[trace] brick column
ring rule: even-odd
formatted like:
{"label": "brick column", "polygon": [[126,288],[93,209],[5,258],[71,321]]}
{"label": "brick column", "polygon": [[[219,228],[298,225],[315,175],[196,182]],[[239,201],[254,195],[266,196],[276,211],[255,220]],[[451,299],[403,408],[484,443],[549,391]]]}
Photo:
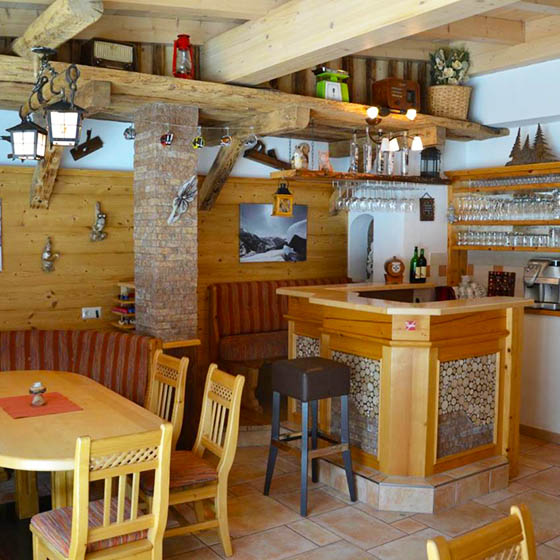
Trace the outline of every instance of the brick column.
{"label": "brick column", "polygon": [[[197,200],[175,224],[168,225],[167,220],[172,208],[172,203],[180,186],[197,172],[197,156],[191,145],[198,121],[198,109],[188,106],[170,105],[158,103],[144,106],[137,114],[135,120],[136,132],[134,166],[134,241],[136,297],[136,329],[138,333],[147,334],[169,341],[197,337]],[[168,131],[175,135],[171,146],[161,146],[160,137]]]}

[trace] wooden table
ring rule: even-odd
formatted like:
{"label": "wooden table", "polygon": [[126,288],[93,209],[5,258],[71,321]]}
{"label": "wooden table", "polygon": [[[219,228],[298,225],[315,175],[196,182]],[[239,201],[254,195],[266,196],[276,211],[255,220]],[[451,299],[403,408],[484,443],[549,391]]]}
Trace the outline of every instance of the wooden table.
{"label": "wooden table", "polygon": [[14,419],[0,407],[0,466],[15,469],[16,477],[16,507],[19,518],[29,517],[39,510],[36,483],[36,471],[52,472],[52,508],[64,507],[72,504],[72,479],[74,464],[75,443],[78,436],[88,435],[95,439],[129,434],[157,429],[162,422],[160,418],[143,408],[85,376],[73,373],[50,371],[12,371],[0,373],[0,398],[27,394],[32,382],[41,381],[46,387],[48,392],[59,392],[84,410],[79,411],[34,417]]}

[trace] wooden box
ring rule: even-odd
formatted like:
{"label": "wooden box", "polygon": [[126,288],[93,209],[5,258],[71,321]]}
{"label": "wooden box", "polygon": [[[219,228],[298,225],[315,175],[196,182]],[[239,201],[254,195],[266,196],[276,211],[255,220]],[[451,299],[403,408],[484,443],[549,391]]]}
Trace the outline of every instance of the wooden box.
{"label": "wooden box", "polygon": [[405,80],[397,78],[387,78],[373,83],[372,88],[372,104],[377,106],[405,112],[409,109],[415,109],[420,112],[420,104],[421,100],[420,93],[420,86],[418,82],[411,80]]}

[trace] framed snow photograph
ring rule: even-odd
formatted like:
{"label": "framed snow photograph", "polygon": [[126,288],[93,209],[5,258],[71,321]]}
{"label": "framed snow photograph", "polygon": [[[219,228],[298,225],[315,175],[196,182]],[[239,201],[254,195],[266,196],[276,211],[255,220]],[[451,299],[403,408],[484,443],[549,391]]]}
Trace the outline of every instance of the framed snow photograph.
{"label": "framed snow photograph", "polygon": [[261,262],[294,262],[306,260],[307,242],[307,206],[301,205],[294,205],[293,217],[286,217],[272,216],[273,204],[240,204],[239,256],[242,263]]}

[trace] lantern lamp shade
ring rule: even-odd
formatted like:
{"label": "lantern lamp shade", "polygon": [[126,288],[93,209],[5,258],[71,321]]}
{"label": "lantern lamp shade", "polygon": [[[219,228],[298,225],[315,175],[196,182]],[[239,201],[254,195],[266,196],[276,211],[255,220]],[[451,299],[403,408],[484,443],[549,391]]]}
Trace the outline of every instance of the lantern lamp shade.
{"label": "lantern lamp shade", "polygon": [[29,160],[39,160],[44,158],[46,149],[47,135],[47,131],[43,128],[33,122],[29,119],[24,119],[20,124],[6,130],[10,135],[10,141],[12,145],[12,159]]}
{"label": "lantern lamp shade", "polygon": [[76,146],[79,141],[81,133],[82,118],[85,111],[81,108],[64,100],[62,100],[46,107],[49,138],[52,145],[59,146]]}
{"label": "lantern lamp shade", "polygon": [[422,150],[421,155],[421,177],[432,177],[436,178],[440,177],[441,165],[441,155],[440,150],[434,147],[429,147]]}
{"label": "lantern lamp shade", "polygon": [[289,190],[287,184],[282,182],[274,195],[274,200],[272,216],[289,217],[293,217],[293,194]]}

